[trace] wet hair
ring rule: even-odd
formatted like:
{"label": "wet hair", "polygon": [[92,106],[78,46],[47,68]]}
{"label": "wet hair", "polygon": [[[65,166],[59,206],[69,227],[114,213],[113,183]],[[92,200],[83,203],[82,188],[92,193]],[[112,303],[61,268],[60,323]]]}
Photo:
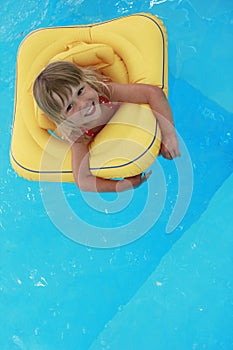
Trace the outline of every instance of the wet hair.
{"label": "wet hair", "polygon": [[50,63],[36,78],[33,87],[33,95],[40,109],[58,126],[61,124],[67,128],[74,129],[78,129],[75,125],[63,115],[63,109],[70,93],[72,93],[72,88],[77,87],[82,82],[86,82],[100,95],[105,95],[109,92],[106,83],[109,80],[96,71],[96,69],[84,68],[80,68],[71,62],[59,61]]}

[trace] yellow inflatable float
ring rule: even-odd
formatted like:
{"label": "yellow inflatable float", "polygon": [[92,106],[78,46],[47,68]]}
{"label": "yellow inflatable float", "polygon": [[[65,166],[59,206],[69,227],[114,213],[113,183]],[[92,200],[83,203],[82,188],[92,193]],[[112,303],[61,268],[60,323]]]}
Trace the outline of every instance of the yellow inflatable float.
{"label": "yellow inflatable float", "polygon": [[[54,134],[56,127],[38,108],[34,100],[32,92],[33,82],[41,70],[51,61],[62,60],[72,61],[80,66],[97,66],[99,70],[116,82],[123,83],[145,83],[157,85],[167,94],[167,46],[166,33],[162,21],[153,15],[142,13],[91,25],[61,27],[40,29],[29,34],[22,43],[18,51],[15,102],[15,113],[11,149],[11,161],[13,167],[19,175],[31,180],[56,181],[74,181],[71,164],[71,154],[68,143],[61,140]],[[145,171],[153,162],[158,154],[160,147],[160,131],[156,120],[150,109],[146,106],[123,104],[111,120],[95,138],[90,147],[90,169],[93,174],[104,178],[129,177]]]}

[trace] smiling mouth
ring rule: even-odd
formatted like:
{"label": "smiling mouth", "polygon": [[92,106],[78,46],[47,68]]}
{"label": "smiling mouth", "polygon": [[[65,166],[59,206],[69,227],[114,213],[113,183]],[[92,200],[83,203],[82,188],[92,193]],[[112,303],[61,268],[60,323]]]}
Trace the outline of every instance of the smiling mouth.
{"label": "smiling mouth", "polygon": [[91,106],[90,106],[85,114],[85,118],[87,116],[90,116],[94,114],[96,110],[96,107],[94,101]]}

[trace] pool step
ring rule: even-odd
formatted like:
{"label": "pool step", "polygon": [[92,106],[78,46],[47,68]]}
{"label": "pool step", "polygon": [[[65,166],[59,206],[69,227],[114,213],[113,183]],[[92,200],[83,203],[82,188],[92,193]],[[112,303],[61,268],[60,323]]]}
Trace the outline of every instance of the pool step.
{"label": "pool step", "polygon": [[159,350],[216,349],[230,349],[233,343],[232,326],[232,319],[233,311],[232,298],[233,278],[232,274],[233,260],[232,250],[233,236],[232,232],[233,182],[233,175],[231,175],[213,197],[207,209],[200,218],[180,239],[164,257],[156,269],[127,305],[123,307],[107,325],[90,348],[90,350],[114,350],[125,349],[130,350],[153,349]]}

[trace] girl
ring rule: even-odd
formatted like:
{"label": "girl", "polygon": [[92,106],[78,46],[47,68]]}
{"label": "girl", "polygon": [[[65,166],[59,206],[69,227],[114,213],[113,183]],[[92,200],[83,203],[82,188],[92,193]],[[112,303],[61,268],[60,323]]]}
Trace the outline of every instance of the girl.
{"label": "girl", "polygon": [[62,136],[70,142],[72,155],[72,168],[75,181],[78,187],[83,191],[114,192],[119,192],[138,186],[148,179],[151,173],[150,172],[143,176],[138,175],[122,180],[109,180],[93,176],[89,169],[89,144],[100,130],[105,126],[115,113],[119,106],[119,102],[124,102],[142,104],[149,104],[160,126],[162,137],[162,144],[160,153],[167,159],[172,159],[180,155],[171,109],[163,92],[160,88],[152,85],[140,84],[120,84],[112,82],[95,71],[90,69],[80,69],[75,64],[68,62],[55,62],[48,65],[39,75],[34,82],[33,91],[36,102],[41,109],[57,126]]}

